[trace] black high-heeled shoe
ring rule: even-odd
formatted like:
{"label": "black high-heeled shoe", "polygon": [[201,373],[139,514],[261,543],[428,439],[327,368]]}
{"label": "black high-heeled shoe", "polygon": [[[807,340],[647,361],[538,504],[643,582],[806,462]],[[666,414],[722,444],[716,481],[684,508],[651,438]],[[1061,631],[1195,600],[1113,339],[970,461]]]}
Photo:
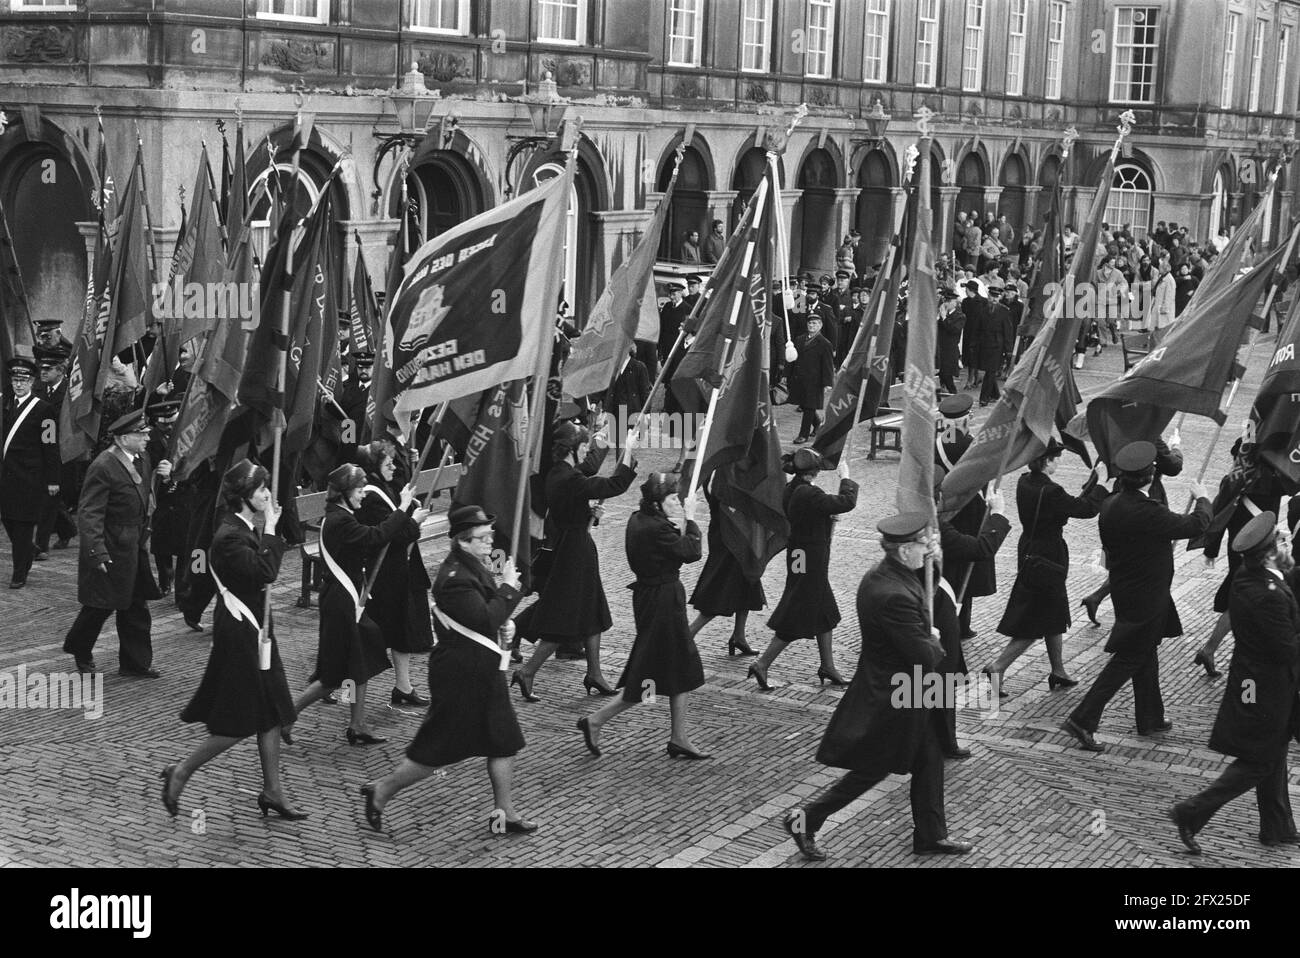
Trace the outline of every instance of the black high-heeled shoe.
{"label": "black high-heeled shoe", "polygon": [[678,745],[670,740],[667,744],[666,750],[667,754],[670,758],[684,758],[690,760],[706,760],[712,757],[709,755],[696,752]]}
{"label": "black high-heeled shoe", "polygon": [[1089,619],[1094,626],[1100,626],[1101,624],[1097,617],[1097,612],[1100,602],[1090,597],[1084,597],[1080,603],[1084,608]]}
{"label": "black high-heeled shoe", "polygon": [[752,677],[757,681],[760,691],[769,692],[774,689],[767,683],[767,669],[756,662],[750,666],[747,672],[747,677]]}
{"label": "black high-heeled shoe", "polygon": [[529,834],[539,829],[538,823],[526,819],[510,820],[505,820],[503,832],[499,830],[496,823],[498,819],[494,816],[489,817],[489,830],[494,834]]}
{"label": "black high-heeled shoe", "polygon": [[268,811],[275,811],[280,818],[290,821],[299,821],[309,817],[309,813],[299,812],[288,809],[284,804],[270,800],[264,793],[258,793],[257,804],[261,812],[262,817],[267,817]]}
{"label": "black high-heeled shoe", "polygon": [[393,688],[390,698],[390,704],[394,706],[399,706],[405,704],[420,707],[427,707],[430,703],[429,699],[418,694],[413,687],[410,692],[401,692],[398,688]]}
{"label": "black high-heeled shoe", "polygon": [[743,639],[739,641],[733,639],[728,641],[727,648],[727,653],[729,657],[739,655],[743,657],[755,656],[759,654],[749,646]]}
{"label": "black high-heeled shoe", "polygon": [[159,777],[163,780],[162,797],[162,802],[170,817],[176,818],[179,811],[179,800],[170,797],[170,788],[172,777],[175,773],[176,765],[172,764],[163,769]]}
{"label": "black high-heeled shoe", "polygon": [[819,667],[817,674],[819,681],[819,687],[828,681],[834,686],[846,686],[850,683],[837,673],[834,669],[830,670],[823,667]]}
{"label": "black high-heeled shoe", "polygon": [[601,749],[594,742],[592,736],[588,717],[583,717],[578,720],[576,724],[583,735],[586,747],[594,757],[601,757]]}
{"label": "black high-heeled shoe", "polygon": [[387,738],[375,736],[368,733],[357,732],[349,726],[346,730],[346,737],[349,744],[354,746],[359,745],[381,744],[387,742]]}
{"label": "black high-heeled shoe", "polygon": [[540,702],[540,698],[532,693],[532,680],[524,677],[520,671],[516,671],[512,675],[510,683],[511,687],[517,685],[520,689],[521,695],[524,701],[531,703]]}
{"label": "black high-heeled shoe", "polygon": [[604,697],[614,696],[618,694],[617,690],[606,685],[603,685],[594,681],[587,676],[584,676],[582,681],[586,694],[590,695],[593,691],[598,695]]}
{"label": "black high-heeled shoe", "polygon": [[1048,680],[1049,690],[1054,691],[1058,688],[1072,688],[1079,684],[1077,680],[1058,676],[1054,673],[1049,673]]}
{"label": "black high-heeled shoe", "polygon": [[1000,699],[1009,698],[1010,694],[1005,690],[1003,676],[1003,672],[994,672],[988,668],[982,669],[982,674],[988,678],[991,684],[995,684],[997,688]]}
{"label": "black high-heeled shoe", "polygon": [[382,811],[376,807],[374,802],[375,786],[372,782],[361,786],[360,790],[365,800],[364,813],[367,822],[375,832],[382,832]]}

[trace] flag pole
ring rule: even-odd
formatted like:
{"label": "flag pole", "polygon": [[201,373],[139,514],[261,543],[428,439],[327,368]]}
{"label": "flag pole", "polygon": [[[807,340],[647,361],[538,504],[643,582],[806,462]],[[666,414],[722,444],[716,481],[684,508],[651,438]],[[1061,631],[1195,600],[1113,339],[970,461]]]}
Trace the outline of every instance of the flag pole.
{"label": "flag pole", "polygon": [[[1196,477],[1196,482],[1201,483],[1223,430],[1223,423],[1216,423],[1210,442],[1207,447]],[[1243,377],[1239,375],[1231,381],[1226,399],[1222,406],[1225,423]],[[1300,235],[1300,224],[1292,230],[1285,254],[1279,262],[1280,270],[1284,271],[1293,254],[1297,239]],[[1248,367],[1256,345],[1264,337],[1252,329],[1245,357],[1241,365],[1243,373]],[[1270,310],[1280,284],[1275,281],[1269,290],[1261,313],[1266,316]]]}
{"label": "flag pole", "polygon": [[[524,544],[522,540],[524,501],[534,451],[542,434],[548,379],[555,334],[549,327],[542,355],[538,357],[537,373],[532,376],[533,393],[523,454],[520,458],[516,498],[511,527],[511,546],[516,567],[518,567]],[[561,148],[567,153],[564,175],[571,186],[577,160],[578,137],[581,127],[581,117],[573,125],[566,121],[562,136]],[[551,306],[557,301],[553,295],[550,300]]]}
{"label": "flag pole", "polygon": [[[722,389],[721,384],[713,389],[700,438],[696,446],[696,458],[686,498],[694,496],[699,486],[703,452],[707,449],[717,403]],[[764,207],[768,198],[767,177],[757,187],[755,199],[756,206],[750,229],[756,231],[764,213]],[[728,334],[734,333],[742,300],[748,294],[746,289],[736,289],[728,322]],[[756,243],[751,239],[747,244],[741,266],[741,276],[748,276]],[[719,377],[725,368],[728,360],[728,347],[735,341],[732,335],[726,335],[719,361]]]}
{"label": "flag pole", "polygon": [[[786,363],[793,363],[797,358],[790,335],[789,309],[786,305],[791,295],[789,283],[789,239],[786,233],[783,209],[778,208],[782,187],[776,150],[768,150],[766,157],[777,195],[773,198],[777,255],[781,286],[783,314],[785,318],[783,334],[785,338],[784,358]],[[784,139],[780,146],[782,151],[799,122],[808,114],[807,103],[801,103],[792,117],[786,130]]]}
{"label": "flag pole", "polygon": [[[286,384],[288,355],[287,342],[289,334],[291,290],[283,290],[278,325],[278,337],[280,344],[276,386],[283,393]],[[270,478],[272,507],[279,507],[280,474],[282,463],[282,440],[285,427],[284,412],[280,407],[273,421],[272,468]],[[299,142],[302,118],[302,94],[297,94],[297,109],[293,130],[293,157],[288,202],[292,204],[293,195],[297,186],[300,167],[301,151]],[[270,641],[268,632],[272,589],[268,588],[265,594],[263,616],[259,629],[259,651],[264,662],[268,659]],[[288,235],[285,263],[285,276],[293,276],[294,242],[292,230]],[[270,154],[268,180],[275,174],[275,154],[273,150]],[[327,192],[328,187],[322,187],[321,196]],[[293,212],[290,204],[285,214]],[[268,151],[272,147],[268,135]]]}

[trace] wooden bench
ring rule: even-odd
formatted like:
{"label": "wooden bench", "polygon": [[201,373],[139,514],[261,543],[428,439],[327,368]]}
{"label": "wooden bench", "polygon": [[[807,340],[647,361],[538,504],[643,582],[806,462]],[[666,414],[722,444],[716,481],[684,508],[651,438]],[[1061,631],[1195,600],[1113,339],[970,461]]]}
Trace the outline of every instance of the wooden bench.
{"label": "wooden bench", "polygon": [[878,450],[891,450],[901,452],[901,430],[903,415],[901,410],[886,406],[878,409],[877,414],[870,422],[868,459],[875,459]]}
{"label": "wooden bench", "polygon": [[[318,492],[299,495],[295,500],[299,518],[304,530],[315,533],[300,546],[301,564],[301,587],[297,607],[312,608],[311,592],[318,590],[324,569],[320,557],[319,533],[326,506],[326,492]],[[421,542],[446,535],[448,517],[444,513],[430,518],[421,527]],[[460,463],[449,463],[443,470],[436,487],[438,491],[454,489],[460,475]],[[437,469],[426,469],[421,472],[416,482],[416,496],[423,497],[435,488],[433,482]]]}
{"label": "wooden bench", "polygon": [[1144,331],[1135,333],[1120,333],[1120,337],[1125,373],[1133,368],[1141,359],[1149,354],[1151,348],[1149,333]]}

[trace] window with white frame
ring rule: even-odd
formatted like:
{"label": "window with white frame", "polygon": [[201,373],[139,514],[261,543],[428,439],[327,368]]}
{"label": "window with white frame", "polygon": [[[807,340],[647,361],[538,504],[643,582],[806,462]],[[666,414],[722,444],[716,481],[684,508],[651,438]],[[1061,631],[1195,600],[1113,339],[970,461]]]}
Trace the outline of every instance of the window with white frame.
{"label": "window with white frame", "polygon": [[1007,58],[1006,67],[1007,71],[1006,94],[1018,96],[1023,94],[1028,0],[1010,0]]}
{"label": "window with white frame", "polygon": [[1225,31],[1223,68],[1221,81],[1220,102],[1221,107],[1225,109],[1231,109],[1234,91],[1236,67],[1236,52],[1238,41],[1240,18],[1240,14],[1230,12],[1227,17]]}
{"label": "window with white frame", "polygon": [[936,85],[936,61],[938,36],[939,0],[918,0],[917,15],[918,19],[915,61],[915,82],[918,87],[932,87]]}
{"label": "window with white frame", "polygon": [[670,0],[669,11],[668,65],[694,67],[699,65],[701,38],[703,0]]}
{"label": "window with white frame", "polygon": [[962,90],[970,92],[979,92],[982,85],[983,48],[985,7],[984,0],[966,0],[965,25],[963,37]]}
{"label": "window with white frame", "polygon": [[1111,101],[1121,103],[1154,103],[1159,36],[1158,31],[1159,8],[1146,6],[1123,6],[1115,8],[1112,52]]}
{"label": "window with white frame", "polygon": [[257,17],[314,23],[329,23],[329,0],[258,0]]}
{"label": "window with white frame", "polygon": [[806,37],[806,61],[805,76],[828,79],[831,75],[833,56],[833,36],[835,5],[834,0],[808,0],[808,15]]}
{"label": "window with white frame", "polygon": [[1266,37],[1267,21],[1260,19],[1255,20],[1255,29],[1252,41],[1252,57],[1247,109],[1253,112],[1259,110],[1263,70],[1264,46]]}
{"label": "window with white frame", "polygon": [[1276,74],[1273,109],[1273,114],[1281,114],[1285,112],[1285,96],[1288,80],[1289,52],[1291,32],[1291,27],[1280,27],[1277,58],[1278,65]]}
{"label": "window with white frame", "polygon": [[769,49],[771,26],[771,0],[744,0],[742,12],[741,47],[741,70],[748,72],[768,72],[770,60]]}
{"label": "window with white frame", "polygon": [[10,6],[11,12],[71,12],[77,10],[77,3],[73,0],[11,0]]}
{"label": "window with white frame", "polygon": [[1115,168],[1104,220],[1110,224],[1131,223],[1135,240],[1146,235],[1150,225],[1152,190],[1150,178],[1142,168],[1132,164],[1122,164]]}
{"label": "window with white frame", "polygon": [[586,10],[586,0],[537,0],[537,40],[546,42],[580,44],[585,42]]}
{"label": "window with white frame", "polygon": [[469,33],[469,0],[411,0],[411,28],[417,30],[465,35]]}
{"label": "window with white frame", "polygon": [[1062,94],[1062,77],[1067,8],[1064,0],[1050,0],[1048,7],[1048,24],[1046,54],[1046,66],[1044,94],[1047,99],[1060,99]]}
{"label": "window with white frame", "polygon": [[865,82],[885,83],[888,78],[890,31],[890,0],[866,0],[866,13],[863,78]]}

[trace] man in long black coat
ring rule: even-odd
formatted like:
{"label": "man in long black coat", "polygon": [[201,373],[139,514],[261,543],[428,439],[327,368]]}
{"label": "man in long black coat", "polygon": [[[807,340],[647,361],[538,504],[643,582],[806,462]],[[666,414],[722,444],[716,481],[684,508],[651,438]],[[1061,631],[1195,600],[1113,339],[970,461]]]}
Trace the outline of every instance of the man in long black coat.
{"label": "man in long black coat", "polygon": [[[935,441],[936,482],[952,470],[973,441],[969,431],[969,413],[973,399],[967,394],[956,394],[945,398],[938,406],[941,416],[940,429]],[[949,556],[948,576],[961,600],[959,623],[961,640],[965,641],[975,637],[971,624],[973,598],[994,595],[997,591],[995,563],[991,555],[975,562],[953,561],[954,557]],[[983,495],[978,493],[952,517],[951,522],[956,531],[967,536],[980,536],[987,504]],[[967,568],[971,570],[967,582]]]}
{"label": "man in long black coat", "polygon": [[989,301],[980,294],[980,284],[973,280],[966,283],[967,294],[961,302],[960,306],[965,319],[961,350],[962,360],[967,372],[966,388],[970,388],[978,383],[980,364],[980,346],[989,315]]}
{"label": "man in long black coat", "polygon": [[995,295],[1001,296],[1002,287],[989,284],[990,297],[987,314],[980,327],[978,350],[979,370],[984,375],[979,400],[982,407],[1000,398],[998,378],[1005,358],[1010,356],[1014,347],[1014,335],[1015,325],[1012,320],[1012,314]]}
{"label": "man in long black coat", "polygon": [[[114,443],[92,462],[87,472],[77,516],[80,541],[78,600],[82,607],[65,639],[63,650],[73,655],[79,672],[94,672],[93,649],[105,620],[115,613],[119,641],[119,676],[157,678],[160,674],[152,668],[151,617],[147,602],[160,596],[149,569],[148,551],[150,495],[154,473],[146,453],[148,434],[143,410],[122,416],[109,427]],[[160,461],[156,474],[165,480],[170,474],[170,462]]]}
{"label": "man in long black coat", "polygon": [[1211,749],[1235,758],[1216,782],[1193,797],[1174,806],[1169,812],[1183,841],[1195,855],[1201,850],[1194,837],[1223,805],[1254,787],[1260,822],[1259,840],[1265,845],[1300,844],[1288,796],[1287,752],[1290,740],[1300,726],[1300,612],[1293,589],[1290,557],[1278,548],[1275,513],[1265,511],[1250,521],[1233,539],[1232,548],[1244,561],[1233,580],[1229,611],[1235,640],[1228,681],[1209,743]]}
{"label": "man in long black coat", "polygon": [[1151,442],[1141,441],[1128,444],[1116,454],[1115,465],[1120,471],[1119,491],[1107,498],[1101,506],[1099,523],[1102,545],[1106,552],[1116,622],[1105,648],[1112,656],[1084,698],[1062,725],[1087,751],[1104,751],[1093,737],[1105,707],[1126,681],[1132,680],[1138,734],[1148,735],[1169,730],[1173,726],[1165,717],[1159,682],[1158,647],[1164,638],[1182,635],[1183,628],[1170,592],[1173,574],[1173,555],[1170,543],[1203,534],[1212,519],[1211,504],[1201,483],[1192,484],[1196,508],[1188,515],[1176,514],[1144,493],[1156,474],[1156,448]]}
{"label": "man in long black coat", "polygon": [[856,597],[862,633],[861,653],[857,672],[828,725],[817,754],[817,761],[849,772],[809,804],[786,815],[784,825],[806,859],[826,858],[814,841],[825,820],[892,774],[912,774],[910,791],[913,820],[913,849],[916,854],[965,854],[972,846],[948,840],[943,793],[943,761],[939,741],[942,717],[938,710],[926,706],[916,678],[937,667],[945,655],[929,616],[921,571],[933,548],[926,536],[928,514],[907,513],[887,518],[878,524],[886,557],[863,578]]}
{"label": "man in long black coat", "polygon": [[24,357],[15,357],[6,364],[14,394],[4,400],[2,450],[0,454],[0,519],[11,542],[13,565],[10,589],[22,588],[25,584],[36,553],[35,532],[48,501],[60,493],[60,462],[57,432],[57,411],[33,392],[35,364]]}

